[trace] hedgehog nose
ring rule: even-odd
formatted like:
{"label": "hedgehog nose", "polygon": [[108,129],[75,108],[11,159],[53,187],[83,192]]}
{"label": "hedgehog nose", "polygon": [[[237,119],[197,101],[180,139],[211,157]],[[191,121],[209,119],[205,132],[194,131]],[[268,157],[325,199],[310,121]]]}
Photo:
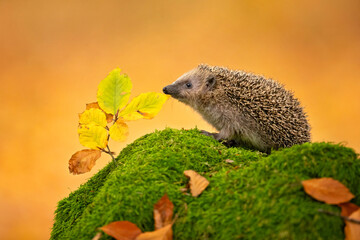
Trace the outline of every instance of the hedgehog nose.
{"label": "hedgehog nose", "polygon": [[167,87],[164,87],[163,90],[164,93],[167,94],[168,94],[168,92]]}

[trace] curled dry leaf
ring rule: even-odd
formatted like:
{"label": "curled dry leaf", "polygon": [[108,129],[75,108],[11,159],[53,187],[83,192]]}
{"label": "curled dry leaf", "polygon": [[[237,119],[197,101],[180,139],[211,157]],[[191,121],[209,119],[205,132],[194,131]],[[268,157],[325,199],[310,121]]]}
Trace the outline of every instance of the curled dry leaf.
{"label": "curled dry leaf", "polygon": [[172,202],[169,199],[166,193],[164,195],[154,206],[154,214],[155,228],[156,230],[161,228],[169,224],[171,224],[173,215],[173,210],[174,206]]}
{"label": "curled dry leaf", "polygon": [[118,240],[131,240],[135,239],[138,235],[142,233],[141,231],[135,224],[128,221],[116,221],[108,224],[100,228],[102,231]]}
{"label": "curled dry leaf", "polygon": [[[171,223],[164,227],[159,229],[152,232],[148,232],[142,233],[136,237],[136,240],[172,240],[172,226],[173,224]],[[171,232],[171,234],[168,233]]]}
{"label": "curled dry leaf", "polygon": [[113,115],[111,114],[109,114],[102,110],[99,105],[98,102],[92,102],[94,103],[90,103],[86,104],[86,110],[88,110],[92,108],[96,108],[101,110],[105,113],[106,117],[106,121],[109,123],[113,121]]}
{"label": "curled dry leaf", "polygon": [[69,161],[69,169],[70,173],[76,174],[80,174],[85,173],[90,171],[95,164],[96,160],[101,156],[101,150],[85,149],[80,151],[79,151],[72,155],[71,159]]}
{"label": "curled dry leaf", "polygon": [[[345,240],[359,240],[360,238],[360,224],[354,223],[349,221],[345,221],[346,225],[345,226],[344,233],[345,231]],[[358,209],[349,216],[349,218],[360,221],[360,209]]]}
{"label": "curled dry leaf", "polygon": [[306,193],[317,200],[322,201],[328,204],[338,204],[350,201],[354,196],[349,190],[348,188],[338,181],[331,178],[319,178],[317,179],[313,179],[302,181],[302,184]]}
{"label": "curled dry leaf", "polygon": [[192,170],[186,170],[185,172],[184,170],[184,175],[190,178],[190,190],[193,197],[196,197],[202,193],[209,184],[209,181],[204,177],[203,177],[196,172]]}
{"label": "curled dry leaf", "polygon": [[348,217],[354,212],[359,209],[359,208],[360,207],[355,204],[348,202],[344,203],[342,203],[338,205],[341,209],[341,216]]}

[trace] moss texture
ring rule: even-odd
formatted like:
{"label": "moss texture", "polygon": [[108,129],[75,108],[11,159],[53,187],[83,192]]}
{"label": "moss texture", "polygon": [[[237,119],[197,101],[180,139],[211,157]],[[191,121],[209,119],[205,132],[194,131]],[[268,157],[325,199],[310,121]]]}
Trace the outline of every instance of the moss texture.
{"label": "moss texture", "polygon": [[[173,227],[175,239],[344,239],[343,229],[344,223],[340,218],[320,213],[316,210],[320,208],[339,213],[340,208],[315,201],[304,193],[301,184],[302,180],[321,177],[331,177],[340,181],[348,187],[356,197],[352,202],[360,205],[360,160],[353,150],[339,145],[327,143],[308,143],[277,151],[268,156],[261,153],[239,148],[227,148],[211,138],[201,135],[198,130],[182,130],[167,129],[143,136],[122,150],[117,159],[117,166],[111,162],[77,190],[59,202],[50,239],[91,239],[101,226],[117,220],[127,220],[133,222],[144,231],[152,231],[154,226],[153,215],[153,206],[166,192],[175,206],[175,214],[179,215]],[[179,191],[187,185],[188,179],[183,175],[183,171],[189,169],[196,170],[210,181],[209,187],[196,199]],[[225,159],[233,159],[234,163],[227,163]],[[111,239],[111,237],[103,235],[102,239]]]}

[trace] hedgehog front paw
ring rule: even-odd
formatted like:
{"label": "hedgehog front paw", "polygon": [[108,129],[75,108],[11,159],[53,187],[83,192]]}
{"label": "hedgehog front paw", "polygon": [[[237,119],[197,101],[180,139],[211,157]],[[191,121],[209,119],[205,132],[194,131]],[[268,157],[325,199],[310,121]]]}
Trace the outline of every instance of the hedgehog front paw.
{"label": "hedgehog front paw", "polygon": [[218,133],[211,133],[207,131],[203,130],[199,131],[202,133],[200,134],[204,134],[203,135],[211,137],[217,140],[217,137]]}
{"label": "hedgehog front paw", "polygon": [[206,136],[213,137],[215,137],[212,135],[214,134],[204,130],[199,131],[202,132],[200,133]]}
{"label": "hedgehog front paw", "polygon": [[211,137],[218,141],[219,141],[219,142],[224,140],[220,135],[219,133],[211,133],[207,131],[203,130],[201,130],[201,134],[203,134],[203,135]]}

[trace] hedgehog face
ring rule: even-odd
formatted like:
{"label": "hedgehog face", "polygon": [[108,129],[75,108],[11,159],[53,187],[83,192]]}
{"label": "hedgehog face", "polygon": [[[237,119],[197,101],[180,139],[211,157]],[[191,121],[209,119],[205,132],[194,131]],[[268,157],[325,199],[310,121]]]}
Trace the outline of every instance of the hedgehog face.
{"label": "hedgehog face", "polygon": [[193,105],[200,96],[204,94],[208,91],[212,89],[216,81],[215,77],[211,74],[199,71],[198,69],[194,69],[178,78],[175,82],[163,88],[163,92],[170,95],[174,98],[186,104]]}

